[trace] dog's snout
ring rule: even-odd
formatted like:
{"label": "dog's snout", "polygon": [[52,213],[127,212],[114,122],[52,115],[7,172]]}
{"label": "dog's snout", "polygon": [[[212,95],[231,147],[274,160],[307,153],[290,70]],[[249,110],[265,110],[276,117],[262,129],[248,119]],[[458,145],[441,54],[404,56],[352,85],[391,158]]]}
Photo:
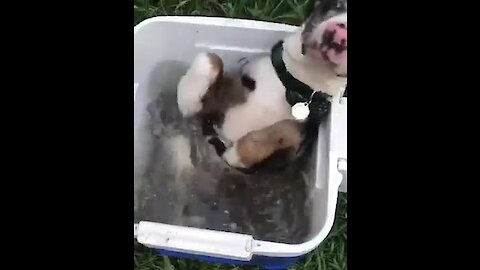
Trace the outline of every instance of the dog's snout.
{"label": "dog's snout", "polygon": [[346,61],[347,47],[347,23],[343,21],[335,20],[329,21],[331,22],[326,22],[321,35],[321,42],[314,42],[310,47],[317,51],[319,51],[323,58],[335,64],[339,65]]}
{"label": "dog's snout", "polygon": [[338,52],[340,52],[347,49],[347,25],[344,23],[333,22],[329,22],[327,25],[322,38],[322,43],[326,46],[334,49]]}

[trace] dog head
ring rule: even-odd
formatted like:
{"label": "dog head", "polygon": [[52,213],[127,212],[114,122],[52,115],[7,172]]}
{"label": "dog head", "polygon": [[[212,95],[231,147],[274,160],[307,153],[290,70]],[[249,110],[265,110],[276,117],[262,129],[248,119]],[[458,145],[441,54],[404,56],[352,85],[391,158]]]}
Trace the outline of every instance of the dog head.
{"label": "dog head", "polygon": [[317,0],[311,14],[307,19],[302,26],[302,31],[301,35],[302,41],[302,54],[312,58],[316,61],[325,61],[331,64],[338,75],[347,76],[347,0]]}

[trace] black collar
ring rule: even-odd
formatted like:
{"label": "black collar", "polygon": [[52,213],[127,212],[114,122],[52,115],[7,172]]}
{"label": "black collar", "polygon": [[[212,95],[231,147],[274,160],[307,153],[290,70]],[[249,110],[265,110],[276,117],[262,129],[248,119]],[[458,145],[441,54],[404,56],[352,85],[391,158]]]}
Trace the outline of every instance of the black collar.
{"label": "black collar", "polygon": [[274,45],[271,51],[271,61],[274,68],[278,77],[286,89],[286,98],[289,104],[292,106],[299,102],[307,102],[317,100],[327,100],[332,97],[324,92],[315,91],[310,87],[297,79],[287,71],[282,55],[283,55],[283,41],[279,41],[278,43]]}

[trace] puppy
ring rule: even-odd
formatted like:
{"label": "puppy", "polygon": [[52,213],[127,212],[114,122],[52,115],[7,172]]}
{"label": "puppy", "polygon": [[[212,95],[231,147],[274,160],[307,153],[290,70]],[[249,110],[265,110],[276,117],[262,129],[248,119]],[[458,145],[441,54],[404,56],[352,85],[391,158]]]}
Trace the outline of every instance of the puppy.
{"label": "puppy", "polygon": [[281,167],[295,159],[311,146],[317,135],[319,125],[325,118],[329,111],[331,97],[339,94],[346,87],[347,65],[347,0],[321,0],[316,2],[312,13],[296,32],[278,43],[273,47],[270,55],[256,58],[245,65],[238,74],[224,74],[222,60],[218,55],[211,53],[201,53],[196,56],[188,71],[180,80],[177,90],[177,102],[180,110],[184,117],[201,117],[204,122],[204,134],[210,137],[209,142],[214,145],[219,155],[232,167],[248,170],[266,167]]}

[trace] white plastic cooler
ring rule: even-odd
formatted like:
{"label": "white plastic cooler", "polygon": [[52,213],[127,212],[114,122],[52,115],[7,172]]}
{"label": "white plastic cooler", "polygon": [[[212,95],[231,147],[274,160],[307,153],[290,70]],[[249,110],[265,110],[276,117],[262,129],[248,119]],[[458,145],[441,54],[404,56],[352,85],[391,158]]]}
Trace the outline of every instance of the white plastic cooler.
{"label": "white plastic cooler", "polygon": [[[134,235],[139,243],[151,248],[158,249],[161,253],[174,256],[195,258],[226,263],[243,264],[258,264],[271,269],[282,269],[315,248],[325,239],[332,227],[334,221],[338,191],[347,192],[347,98],[338,96],[333,99],[331,114],[326,124],[320,126],[315,173],[315,185],[312,191],[314,204],[312,208],[312,232],[309,240],[300,244],[289,244],[259,240],[247,235],[149,222],[140,222],[134,225]],[[134,91],[135,115],[134,130],[135,138],[134,145],[136,153],[142,146],[136,132],[141,114],[157,89],[142,87],[152,74],[152,70],[157,63],[168,60],[182,62],[188,65],[196,54],[202,51],[213,51],[221,56],[227,68],[236,66],[239,59],[269,52],[271,48],[278,40],[295,31],[297,27],[281,24],[246,20],[208,17],[183,17],[168,16],[153,18],[143,21],[134,28]]]}

